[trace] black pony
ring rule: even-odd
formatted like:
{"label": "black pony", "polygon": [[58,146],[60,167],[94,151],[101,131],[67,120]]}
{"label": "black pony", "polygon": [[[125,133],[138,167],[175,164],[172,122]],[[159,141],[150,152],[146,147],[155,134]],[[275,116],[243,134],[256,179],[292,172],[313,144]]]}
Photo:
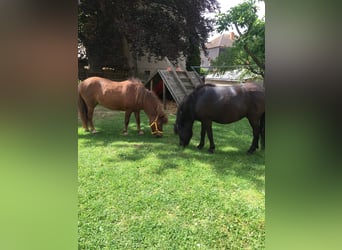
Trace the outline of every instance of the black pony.
{"label": "black pony", "polygon": [[193,134],[192,129],[194,121],[196,120],[201,122],[201,138],[198,147],[199,149],[203,148],[205,135],[207,132],[210,143],[209,152],[213,154],[215,147],[212,130],[212,121],[223,124],[231,123],[247,117],[253,130],[253,141],[247,153],[251,154],[258,148],[259,136],[261,134],[261,146],[264,150],[265,144],[265,90],[261,85],[253,83],[240,84],[225,86],[218,86],[211,84],[202,85],[197,88],[189,95],[184,98],[177,111],[176,123],[174,126],[174,132],[179,135],[180,141],[180,145],[184,147],[188,145]]}

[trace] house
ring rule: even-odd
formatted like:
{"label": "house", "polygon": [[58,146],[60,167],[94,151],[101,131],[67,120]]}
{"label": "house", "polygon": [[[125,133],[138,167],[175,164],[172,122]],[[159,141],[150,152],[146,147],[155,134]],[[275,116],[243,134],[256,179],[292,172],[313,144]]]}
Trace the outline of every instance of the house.
{"label": "house", "polygon": [[234,32],[230,32],[230,33],[223,34],[216,37],[212,40],[207,43],[206,44],[207,52],[207,56],[206,57],[203,51],[201,51],[201,67],[209,67],[212,60],[216,59],[227,47],[231,47],[233,43],[234,39]]}

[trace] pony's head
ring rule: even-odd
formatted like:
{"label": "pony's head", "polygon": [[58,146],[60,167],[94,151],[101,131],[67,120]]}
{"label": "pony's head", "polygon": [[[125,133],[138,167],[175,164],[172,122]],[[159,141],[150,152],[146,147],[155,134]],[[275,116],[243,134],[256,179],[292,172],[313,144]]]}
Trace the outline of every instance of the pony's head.
{"label": "pony's head", "polygon": [[180,105],[177,111],[176,122],[174,125],[174,133],[178,135],[180,140],[179,142],[180,146],[184,147],[188,145],[192,137],[193,133],[192,129],[194,120],[189,108],[189,107],[186,101],[189,98],[186,98]]}
{"label": "pony's head", "polygon": [[156,117],[153,121],[150,121],[150,125],[152,134],[156,136],[157,137],[162,137],[163,133],[163,124],[165,124],[168,122],[168,118],[166,114],[160,109]]}
{"label": "pony's head", "polygon": [[141,100],[143,108],[146,114],[148,115],[150,123],[149,125],[151,129],[152,134],[156,136],[157,137],[162,137],[163,133],[163,124],[165,124],[168,122],[168,118],[166,114],[164,113],[161,102],[160,101],[154,92],[146,89],[147,88],[143,87],[141,89],[143,92]]}

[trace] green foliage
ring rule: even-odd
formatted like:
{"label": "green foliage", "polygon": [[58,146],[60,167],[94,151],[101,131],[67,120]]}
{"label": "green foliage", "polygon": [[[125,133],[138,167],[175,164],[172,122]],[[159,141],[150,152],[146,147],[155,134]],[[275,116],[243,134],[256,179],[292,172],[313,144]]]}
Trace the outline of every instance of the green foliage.
{"label": "green foliage", "polygon": [[107,66],[122,67],[128,64],[128,46],[132,57],[138,58],[147,53],[161,58],[167,56],[171,61],[176,59],[182,54],[186,56],[191,55],[193,46],[204,46],[209,33],[213,30],[213,21],[201,15],[206,11],[212,12],[218,8],[218,4],[216,0],[202,0],[198,1],[188,0],[176,0],[172,1],[156,0],[132,0],[128,1],[110,0],[81,0],[79,7],[79,37],[87,49],[88,55],[92,59],[96,58],[98,64],[103,63],[103,59],[108,59],[111,64]]}
{"label": "green foliage", "polygon": [[221,68],[218,70],[222,70],[222,72],[228,70],[237,68],[243,63],[241,59],[242,54],[240,49],[234,46],[235,47],[229,47],[224,50],[216,59],[212,61],[211,65],[214,66],[218,66]]}
{"label": "green foliage", "polygon": [[264,19],[260,20],[256,14],[257,8],[254,0],[249,0],[232,8],[225,13],[221,13],[217,15],[217,28],[219,32],[229,30],[234,27],[238,34],[231,49],[229,49],[213,63],[214,66],[239,65],[244,65],[250,71],[263,77],[265,69],[265,24]]}
{"label": "green foliage", "polygon": [[206,76],[208,73],[208,68],[200,68],[200,70],[199,74],[202,76]]}
{"label": "green foliage", "polygon": [[190,49],[189,54],[186,60],[186,68],[188,71],[192,71],[191,65],[192,66],[200,66],[201,62],[200,53],[199,47],[195,45],[191,45],[191,51]]}
{"label": "green foliage", "polygon": [[265,218],[264,181],[265,167],[263,151],[257,151],[252,157],[245,154],[252,140],[251,129],[247,120],[227,125],[214,124],[213,130],[217,148],[214,154],[207,153],[206,149],[198,150],[200,124],[196,122],[194,128],[194,137],[188,147],[184,149],[178,146],[178,137],[172,133],[175,115],[169,114],[169,124],[165,125],[163,138],[157,139],[150,134],[147,117],[142,113],[141,119],[145,134],[137,135],[135,121],[131,119],[127,137],[121,134],[124,116],[123,112],[107,111],[100,107],[95,112],[95,125],[99,132],[95,134],[84,133],[79,122],[78,141],[79,162],[78,169],[79,187],[78,191],[79,197],[78,228],[80,249],[261,249],[265,248]]}

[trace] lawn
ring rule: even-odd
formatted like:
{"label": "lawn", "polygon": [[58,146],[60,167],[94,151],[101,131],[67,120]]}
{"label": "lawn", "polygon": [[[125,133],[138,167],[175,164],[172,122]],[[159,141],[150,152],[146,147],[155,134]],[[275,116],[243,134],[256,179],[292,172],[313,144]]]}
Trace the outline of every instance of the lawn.
{"label": "lawn", "polygon": [[246,154],[252,140],[251,129],[246,119],[227,125],[214,124],[213,130],[216,149],[214,154],[207,153],[209,143],[207,137],[205,146],[201,151],[196,148],[199,141],[200,123],[195,121],[194,135],[188,147],[184,149],[179,147],[178,137],[172,133],[175,119],[174,111],[168,110],[169,122],[164,128],[164,136],[156,139],[151,135],[146,115],[141,111],[142,128],[146,134],[137,135],[134,117],[132,115],[127,137],[122,134],[124,113],[97,107],[94,116],[94,123],[99,133],[91,134],[83,131],[80,121],[78,121],[78,194],[79,202],[78,213],[79,249],[263,249],[265,245],[265,152],[258,150],[252,155]]}

